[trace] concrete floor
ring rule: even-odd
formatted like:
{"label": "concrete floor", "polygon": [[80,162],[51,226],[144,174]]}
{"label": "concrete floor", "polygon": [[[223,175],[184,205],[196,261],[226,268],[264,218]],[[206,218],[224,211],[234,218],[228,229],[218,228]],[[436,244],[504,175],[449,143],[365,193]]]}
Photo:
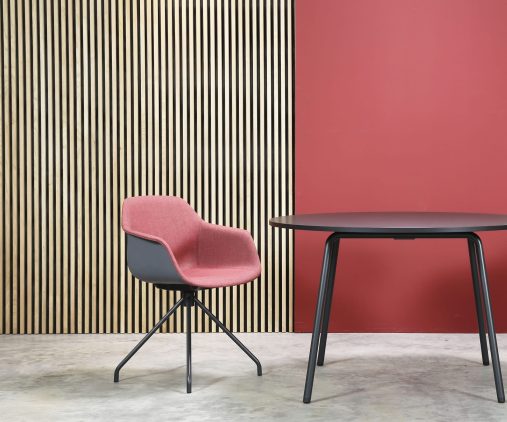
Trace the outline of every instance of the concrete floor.
{"label": "concrete floor", "polygon": [[[158,334],[123,368],[120,384],[112,383],[114,367],[142,336],[138,335],[112,335],[0,336],[0,421],[138,420],[239,421],[247,420],[280,421],[310,420],[409,421],[507,421],[507,404],[497,404],[491,367],[483,367],[480,361],[480,349],[477,335],[406,334],[330,334],[326,366],[317,368],[312,404],[302,404],[302,397],[310,338],[309,334],[242,334],[238,335],[262,362],[265,375],[257,378],[254,364],[223,334],[193,334],[193,394],[185,394],[185,373],[184,334]],[[507,354],[507,335],[499,335],[500,354]]]}

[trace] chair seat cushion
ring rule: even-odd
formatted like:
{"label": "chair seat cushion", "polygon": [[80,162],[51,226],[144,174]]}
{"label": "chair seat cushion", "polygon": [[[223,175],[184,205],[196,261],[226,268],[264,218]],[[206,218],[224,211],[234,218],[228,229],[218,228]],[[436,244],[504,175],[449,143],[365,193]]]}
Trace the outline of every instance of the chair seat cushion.
{"label": "chair seat cushion", "polygon": [[212,266],[196,266],[183,269],[183,273],[186,280],[192,285],[207,288],[214,288],[230,286],[246,283],[252,281],[260,275],[260,265],[253,265],[251,266],[224,267]]}

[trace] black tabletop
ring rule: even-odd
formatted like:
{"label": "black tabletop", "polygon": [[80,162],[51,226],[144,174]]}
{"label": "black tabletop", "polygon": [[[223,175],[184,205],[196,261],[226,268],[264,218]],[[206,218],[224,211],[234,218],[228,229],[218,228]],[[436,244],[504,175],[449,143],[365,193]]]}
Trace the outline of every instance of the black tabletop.
{"label": "black tabletop", "polygon": [[270,219],[269,225],[276,227],[304,230],[341,232],[342,233],[375,233],[379,234],[388,233],[460,233],[480,231],[507,230],[507,215],[495,214],[443,212],[346,212],[342,213],[306,214],[278,217]]}

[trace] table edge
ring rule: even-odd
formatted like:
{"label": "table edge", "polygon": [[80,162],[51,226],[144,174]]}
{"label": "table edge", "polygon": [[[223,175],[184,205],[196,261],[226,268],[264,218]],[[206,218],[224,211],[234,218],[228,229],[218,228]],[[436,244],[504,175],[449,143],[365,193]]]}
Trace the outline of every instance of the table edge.
{"label": "table edge", "polygon": [[287,224],[278,222],[274,222],[270,220],[269,225],[276,228],[280,228],[296,230],[343,233],[354,234],[365,234],[369,233],[374,234],[393,234],[440,233],[469,233],[487,231],[500,231],[507,230],[507,225],[503,226],[481,226],[459,227],[431,228],[377,228],[359,227],[361,228],[349,227],[321,226],[317,227],[300,224]]}

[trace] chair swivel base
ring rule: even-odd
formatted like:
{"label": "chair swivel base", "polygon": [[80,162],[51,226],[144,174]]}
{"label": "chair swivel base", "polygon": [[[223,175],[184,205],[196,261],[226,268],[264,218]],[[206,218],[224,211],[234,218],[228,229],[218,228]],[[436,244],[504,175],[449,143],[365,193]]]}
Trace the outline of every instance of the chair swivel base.
{"label": "chair swivel base", "polygon": [[212,314],[210,310],[204,306],[204,304],[196,298],[196,290],[183,290],[183,296],[176,303],[162,318],[128,354],[118,365],[114,372],[114,382],[119,382],[119,373],[122,368],[150,338],[169,318],[181,305],[187,307],[186,316],[186,346],[187,368],[187,393],[191,393],[192,383],[191,360],[191,308],[195,305],[199,307],[218,327],[224,331],[226,335],[251,358],[256,365],[258,377],[262,375],[262,367],[259,361],[241,341],[235,337],[216,316]]}

